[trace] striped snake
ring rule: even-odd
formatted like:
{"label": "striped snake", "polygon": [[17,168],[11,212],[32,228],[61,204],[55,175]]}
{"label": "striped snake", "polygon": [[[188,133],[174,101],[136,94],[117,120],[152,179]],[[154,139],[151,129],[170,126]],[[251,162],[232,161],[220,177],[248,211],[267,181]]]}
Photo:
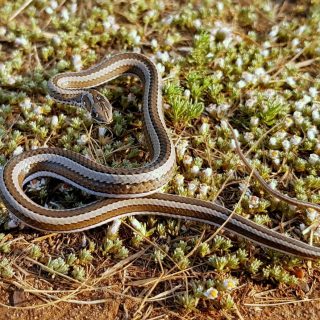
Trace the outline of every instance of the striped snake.
{"label": "striped snake", "polygon": [[[295,239],[287,237],[235,214],[230,218],[231,211],[217,204],[206,201],[168,194],[163,194],[156,192],[173,177],[176,164],[175,149],[166,129],[162,108],[161,79],[153,62],[143,55],[134,53],[124,53],[115,55],[84,71],[63,73],[55,76],[48,82],[49,94],[57,101],[86,108],[98,119],[108,123],[112,120],[112,107],[106,98],[93,88],[101,85],[121,75],[130,74],[138,76],[144,85],[143,106],[144,130],[151,156],[151,161],[142,167],[131,169],[106,167],[72,151],[56,148],[41,148],[25,152],[9,160],[1,171],[0,188],[0,195],[8,209],[19,219],[33,228],[46,231],[69,232],[84,230],[98,226],[122,217],[139,214],[146,215],[159,215],[174,218],[184,218],[217,226],[221,226],[230,231],[264,246],[289,254],[312,259],[320,257],[320,248],[314,247]],[[32,180],[40,177],[54,177],[86,192],[103,198],[95,202],[73,209],[56,210],[40,206],[27,197],[23,187]],[[270,188],[248,161],[242,153],[235,137],[236,149],[246,168],[261,184],[264,189],[276,197],[299,207],[311,207],[320,212],[320,205],[299,201]]]}

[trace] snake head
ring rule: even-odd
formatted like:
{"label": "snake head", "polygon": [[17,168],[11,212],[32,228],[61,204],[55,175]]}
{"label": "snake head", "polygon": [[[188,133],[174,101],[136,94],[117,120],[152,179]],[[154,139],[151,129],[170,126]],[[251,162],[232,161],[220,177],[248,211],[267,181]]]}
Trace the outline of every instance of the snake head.
{"label": "snake head", "polygon": [[106,97],[102,95],[99,91],[93,89],[89,89],[87,92],[83,93],[81,99],[81,103],[82,107],[86,108],[93,116],[94,118],[100,122],[105,122],[103,123],[109,124],[111,123],[113,119],[112,112],[112,107],[110,103]]}

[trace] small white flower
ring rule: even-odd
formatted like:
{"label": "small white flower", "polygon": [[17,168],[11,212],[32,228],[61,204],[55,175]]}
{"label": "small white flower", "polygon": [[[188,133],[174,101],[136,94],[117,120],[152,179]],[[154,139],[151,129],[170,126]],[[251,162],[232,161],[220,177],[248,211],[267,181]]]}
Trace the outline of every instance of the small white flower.
{"label": "small white flower", "polygon": [[302,113],[299,111],[295,111],[293,115],[294,118],[298,118],[302,116]]}
{"label": "small white flower", "polygon": [[261,68],[257,68],[254,72],[255,75],[259,77],[263,76],[263,74],[264,76],[266,72],[264,68],[260,67]]}
{"label": "small white flower", "polygon": [[319,121],[320,117],[320,113],[319,110],[313,110],[312,113],[312,119],[315,121]]}
{"label": "small white flower", "polygon": [[290,141],[288,141],[287,139],[283,141],[282,144],[284,150],[287,151],[290,149],[291,145]]}
{"label": "small white flower", "polygon": [[188,187],[188,191],[192,193],[195,192],[196,188],[197,190],[197,184],[195,182],[191,181],[190,183],[189,181]]}
{"label": "small white flower", "polygon": [[83,136],[82,134],[78,140],[77,138],[77,143],[80,145],[84,145],[89,141],[89,137],[85,134],[83,134]]}
{"label": "small white flower", "polygon": [[184,176],[180,174],[177,174],[175,178],[175,183],[176,181],[177,186],[183,186],[184,182]]}
{"label": "small white flower", "polygon": [[207,123],[203,123],[200,128],[199,130],[200,134],[204,135],[204,134],[208,133],[209,129],[209,124]]}
{"label": "small white flower", "polygon": [[72,14],[76,13],[77,9],[77,4],[78,3],[74,2],[71,4],[70,11],[71,9],[71,13],[74,13]]}
{"label": "small white flower", "polygon": [[0,29],[0,36],[5,36],[6,32],[7,32],[7,29],[3,26],[1,26]]}
{"label": "small white flower", "polygon": [[12,229],[17,227],[19,226],[20,228],[24,228],[24,223],[20,220],[13,214],[9,211],[9,220],[6,225],[6,226],[8,229]]}
{"label": "small white flower", "polygon": [[273,158],[272,161],[276,166],[278,166],[282,163],[281,162],[280,158]]}
{"label": "small white flower", "polygon": [[67,9],[68,8],[63,7],[61,11],[61,16],[63,20],[68,21],[69,19],[69,13]]}
{"label": "small white flower", "polygon": [[227,280],[226,278],[223,282],[223,286],[226,290],[230,290],[235,288],[237,284],[237,281],[235,279],[229,278]]}
{"label": "small white flower", "polygon": [[168,16],[162,19],[163,24],[168,25],[169,25],[173,22],[174,18],[174,16],[170,15],[168,15]]}
{"label": "small white flower", "polygon": [[291,45],[294,47],[298,46],[300,44],[300,40],[298,38],[294,38],[291,42]]}
{"label": "small white flower", "polygon": [[270,98],[275,96],[276,95],[276,91],[272,89],[267,89],[264,93],[264,95],[266,98]]}
{"label": "small white flower", "polygon": [[314,154],[310,154],[309,158],[308,162],[309,160],[309,163],[313,165],[319,162],[320,160],[320,159],[319,155],[312,153]]}
{"label": "small white flower", "polygon": [[204,296],[209,299],[213,300],[217,298],[219,293],[217,289],[213,288],[210,288],[204,292]]}
{"label": "small white flower", "polygon": [[242,74],[242,78],[248,83],[250,83],[254,81],[255,76],[251,73],[247,72],[243,72]]}
{"label": "small white flower", "polygon": [[183,164],[187,166],[191,165],[193,161],[193,158],[189,155],[185,155],[183,159]]}
{"label": "small white flower", "polygon": [[289,86],[294,87],[296,86],[296,82],[295,79],[290,76],[290,78],[289,76],[286,80],[286,82]]}
{"label": "small white flower", "polygon": [[251,191],[246,184],[242,183],[239,183],[239,188],[240,192],[243,192],[241,193],[245,192],[245,195],[250,196],[252,195],[252,192]]}
{"label": "small white flower", "polygon": [[207,196],[209,190],[209,186],[206,184],[200,184],[199,188],[199,192],[200,196],[205,197]]}
{"label": "small white flower", "polygon": [[265,41],[263,44],[263,48],[270,48],[271,47],[271,43],[269,41]]}
{"label": "small white flower", "polygon": [[99,127],[98,129],[98,133],[99,137],[104,137],[107,130],[105,127]]}
{"label": "small white flower", "polygon": [[215,104],[209,104],[207,108],[206,106],[206,111],[210,114],[212,115],[215,114],[216,110],[217,112],[217,105]]}
{"label": "small white flower", "polygon": [[307,130],[307,136],[309,140],[313,140],[317,138],[316,137],[318,133],[318,131],[316,127],[314,126],[313,126]]}
{"label": "small white flower", "polygon": [[278,25],[274,25],[276,26],[273,26],[269,34],[269,35],[271,38],[275,38],[278,34],[279,30],[279,26]]}
{"label": "small white flower", "polygon": [[162,63],[157,63],[156,66],[159,73],[162,74],[165,72],[165,68],[164,65],[160,64]]}
{"label": "small white flower", "polygon": [[165,40],[165,44],[168,46],[173,46],[175,42],[175,38],[172,36],[168,35],[166,39]]}
{"label": "small white flower", "polygon": [[254,134],[251,132],[247,132],[244,134],[244,138],[246,142],[248,142],[253,141],[254,137]]}
{"label": "small white flower", "polygon": [[225,64],[225,59],[223,58],[218,58],[216,61],[217,65],[218,64],[220,68],[224,68]]}
{"label": "small white flower", "polygon": [[294,120],[296,124],[302,124],[304,121],[304,117],[303,117],[301,112],[297,111],[295,111],[293,115]]}
{"label": "small white flower", "polygon": [[19,46],[23,46],[24,47],[28,45],[29,41],[24,37],[17,37],[15,40],[15,44]]}
{"label": "small white flower", "polygon": [[151,42],[151,47],[155,49],[156,48],[158,47],[158,41],[156,39],[152,39]]}
{"label": "small white flower", "polygon": [[291,139],[290,141],[292,145],[297,146],[301,143],[302,139],[300,136],[294,135]]}
{"label": "small white flower", "polygon": [[317,96],[318,92],[318,90],[314,87],[310,87],[309,89],[309,93],[312,98],[315,98]]}
{"label": "small white flower", "polygon": [[236,149],[236,144],[235,139],[231,139],[230,143],[230,147],[233,151],[234,150]]}
{"label": "small white flower", "polygon": [[193,21],[193,24],[196,29],[198,29],[202,26],[202,22],[201,19],[197,19]]}
{"label": "small white flower", "polygon": [[213,172],[211,168],[207,168],[203,170],[204,175],[209,178],[212,176],[212,172]]}
{"label": "small white flower", "polygon": [[286,128],[288,128],[292,126],[294,122],[294,121],[291,117],[287,117],[285,123],[284,124]]}
{"label": "small white flower", "polygon": [[58,121],[58,116],[54,115],[53,115],[51,119],[51,127],[57,127],[59,120]]}
{"label": "small white flower", "polygon": [[249,208],[257,208],[259,206],[260,200],[257,196],[250,196],[249,201]]}
{"label": "small white flower", "polygon": [[82,59],[80,55],[78,54],[74,55],[72,57],[72,62],[74,67],[76,71],[80,71],[82,67]]}
{"label": "small white flower", "polygon": [[265,49],[261,51],[261,55],[264,57],[268,57],[270,53],[271,52],[267,49]]}
{"label": "small white flower", "polygon": [[312,222],[316,220],[319,216],[319,213],[315,210],[311,208],[310,208],[305,211],[307,211],[307,215],[308,219]]}
{"label": "small white flower", "polygon": [[58,2],[54,0],[53,0],[51,1],[50,1],[49,5],[50,5],[52,9],[57,9],[58,7]]}
{"label": "small white flower", "polygon": [[32,106],[32,104],[30,98],[26,98],[21,102],[19,103],[20,107],[26,110],[30,110]]}
{"label": "small white flower", "polygon": [[193,165],[190,170],[190,172],[194,175],[198,175],[200,171],[200,169],[197,165]]}
{"label": "small white flower", "polygon": [[223,72],[221,70],[217,70],[219,71],[214,72],[214,77],[219,80],[221,80],[223,77]]}
{"label": "small white flower", "polygon": [[298,35],[304,34],[303,33],[306,29],[307,28],[306,25],[303,25],[299,27],[296,32],[297,34]]}
{"label": "small white flower", "polygon": [[45,10],[45,11],[48,15],[52,15],[54,11],[51,7],[47,7]]}
{"label": "small white flower", "polygon": [[277,138],[273,137],[272,136],[269,140],[269,144],[272,146],[277,146],[278,145],[278,141]]}
{"label": "small white flower", "polygon": [[11,75],[10,75],[7,80],[7,83],[11,85],[13,85],[16,81],[16,77]]}
{"label": "small white flower", "polygon": [[176,150],[178,158],[180,158],[181,159],[184,155],[187,149],[188,145],[188,141],[186,140],[182,140],[182,142],[181,140],[177,146],[176,145]]}
{"label": "small white flower", "polygon": [[278,181],[276,179],[272,179],[269,183],[269,187],[272,189],[276,189],[277,185],[278,185]]}
{"label": "small white flower", "polygon": [[257,99],[258,98],[254,97],[249,99],[247,101],[246,99],[245,105],[246,107],[251,108],[257,103]]}
{"label": "small white flower", "polygon": [[235,63],[237,67],[241,67],[243,65],[243,61],[241,57],[238,57]]}
{"label": "small white flower", "polygon": [[53,44],[57,46],[59,46],[61,43],[61,37],[58,35],[54,35],[52,39]]}
{"label": "small white flower", "polygon": [[184,95],[187,99],[188,98],[191,96],[191,91],[189,89],[185,89],[187,90],[184,90]]}
{"label": "small white flower", "polygon": [[170,59],[170,57],[167,51],[163,51],[165,52],[158,51],[156,54],[156,55],[158,59],[159,60],[163,63],[165,63],[169,61]]}
{"label": "small white flower", "polygon": [[229,47],[233,40],[233,38],[231,37],[227,37],[227,38],[222,41],[224,42],[222,42],[224,47],[227,48]]}
{"label": "small white flower", "polygon": [[132,217],[131,216],[130,221],[131,225],[137,230],[138,230],[138,231],[142,229],[143,226],[142,225],[136,218]]}
{"label": "small white flower", "polygon": [[[233,131],[237,139],[238,137],[239,139],[240,134],[238,130],[236,129],[233,130]],[[239,141],[239,143],[240,143],[240,142]]]}
{"label": "small white flower", "polygon": [[275,136],[276,138],[282,140],[287,137],[288,133],[286,131],[282,130],[277,132],[276,131]]}
{"label": "small white flower", "polygon": [[271,78],[269,74],[264,74],[261,78],[262,83],[267,84],[270,82]]}
{"label": "small white flower", "polygon": [[157,12],[156,10],[149,10],[146,14],[147,17],[152,18],[156,16]]}
{"label": "small white flower", "polygon": [[35,179],[31,180],[29,184],[28,189],[32,191],[37,191],[41,190],[41,189],[45,184],[46,182],[44,178],[40,179]]}
{"label": "small white flower", "polygon": [[116,32],[118,29],[119,31],[120,26],[117,24],[114,16],[108,16],[106,20],[106,21],[103,22],[104,29],[107,31],[111,31],[109,30]]}
{"label": "small white flower", "polygon": [[304,98],[302,99],[305,104],[305,105],[312,101],[312,100],[311,96],[310,96],[306,94],[302,97]]}
{"label": "small white flower", "polygon": [[224,113],[225,111],[229,110],[231,106],[229,104],[223,103],[225,104],[220,104],[218,107],[218,114]]}
{"label": "small white flower", "polygon": [[220,124],[222,129],[227,130],[229,128],[227,122],[225,120],[221,120]]}
{"label": "small white flower", "polygon": [[302,99],[295,102],[295,110],[300,111],[302,111],[305,107],[306,104]]}
{"label": "small white flower", "polygon": [[216,5],[218,11],[221,12],[224,8],[224,3],[222,2],[217,2]]}
{"label": "small white flower", "polygon": [[110,236],[117,235],[118,233],[122,222],[121,219],[118,219],[114,220],[111,226],[109,226],[107,233]]}
{"label": "small white flower", "polygon": [[260,119],[257,117],[253,117],[255,116],[251,117],[250,122],[251,125],[254,126],[258,126]]}
{"label": "small white flower", "polygon": [[6,65],[4,63],[0,63],[0,72],[4,74],[6,73]]}
{"label": "small white flower", "polygon": [[16,148],[13,152],[13,156],[16,156],[20,154],[24,151],[24,148],[21,146],[20,146],[16,147]]}
{"label": "small white flower", "polygon": [[140,43],[141,39],[140,34],[139,36],[137,30],[133,29],[135,30],[130,31],[129,35],[128,35],[129,37],[132,41],[134,45],[138,45]]}
{"label": "small white flower", "polygon": [[306,225],[304,223],[300,223],[302,224],[299,224],[299,227],[301,231],[304,231],[306,229]]}
{"label": "small white flower", "polygon": [[240,89],[244,88],[246,86],[246,82],[243,80],[241,80],[237,82],[237,87]]}
{"label": "small white flower", "polygon": [[41,115],[43,112],[43,108],[40,106],[36,106],[34,109],[34,113],[37,115]]}

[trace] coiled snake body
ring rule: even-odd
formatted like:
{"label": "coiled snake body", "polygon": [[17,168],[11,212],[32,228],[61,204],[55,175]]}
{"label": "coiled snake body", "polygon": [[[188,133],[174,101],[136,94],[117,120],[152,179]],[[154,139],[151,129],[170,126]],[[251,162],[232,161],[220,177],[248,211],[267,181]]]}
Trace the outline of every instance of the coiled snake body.
{"label": "coiled snake body", "polygon": [[[146,134],[152,158],[149,163],[139,168],[132,169],[112,168],[101,165],[74,152],[57,148],[42,148],[25,152],[11,159],[2,170],[0,181],[0,194],[5,204],[12,213],[26,224],[40,230],[62,232],[69,232],[89,229],[128,215],[147,214],[189,219],[219,226],[227,220],[232,211],[213,203],[174,195],[157,193],[157,190],[169,181],[174,172],[176,160],[174,147],[166,129],[162,108],[161,95],[161,79],[153,62],[143,55],[134,53],[125,53],[113,56],[84,71],[58,74],[51,79],[48,84],[50,95],[57,101],[80,106],[88,109],[100,119],[110,123],[112,115],[111,107],[107,99],[93,88],[105,83],[123,74],[133,74],[138,76],[144,85],[143,106],[143,114]],[[103,199],[79,208],[56,210],[40,206],[27,197],[23,189],[24,184],[38,177],[54,177],[91,194],[104,197]],[[320,258],[320,249],[280,234],[265,227],[256,224],[238,215],[234,214],[224,227],[229,230],[264,246],[290,254],[308,258]],[[280,196],[268,186],[254,169],[253,175],[261,179],[262,186],[275,196],[298,206],[313,207],[319,211],[319,205],[304,203],[280,194]],[[238,147],[242,160],[246,161]],[[246,166],[251,170],[250,164],[245,162]]]}

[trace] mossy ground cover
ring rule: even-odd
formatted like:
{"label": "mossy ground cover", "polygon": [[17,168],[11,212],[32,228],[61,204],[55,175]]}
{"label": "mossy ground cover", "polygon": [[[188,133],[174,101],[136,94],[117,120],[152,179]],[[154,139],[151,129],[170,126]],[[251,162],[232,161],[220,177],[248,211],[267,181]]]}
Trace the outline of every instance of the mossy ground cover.
{"label": "mossy ground cover", "polygon": [[[249,176],[234,149],[234,143],[227,121],[236,129],[242,148],[263,177],[270,185],[297,199],[320,203],[320,141],[319,137],[320,109],[319,93],[320,81],[318,74],[320,54],[320,5],[315,1],[178,1],[35,1],[0,1],[0,165],[23,151],[46,146],[66,148],[113,167],[136,167],[148,161],[149,155],[145,146],[140,113],[143,88],[137,79],[128,77],[115,80],[99,89],[114,104],[113,123],[109,126],[96,123],[85,110],[56,103],[48,96],[47,82],[50,77],[61,72],[85,69],[108,55],[120,52],[141,52],[152,58],[163,78],[163,105],[167,125],[176,147],[178,165],[175,177],[162,191],[220,203],[249,219],[306,242],[318,244],[320,235],[317,212],[289,206],[264,192],[256,181]],[[319,265],[262,248],[238,237],[199,223],[181,220],[152,217],[128,218],[114,224],[75,234],[45,234],[26,227],[21,229],[2,204],[0,218],[0,271],[3,309],[21,318],[30,316],[30,311],[61,315],[61,305],[78,306],[75,318],[107,309],[121,319],[132,319],[255,318],[251,311],[268,305],[312,299],[319,293],[318,283]],[[52,208],[71,208],[93,201],[93,197],[52,179],[37,179],[28,184],[26,191],[32,200]]]}

